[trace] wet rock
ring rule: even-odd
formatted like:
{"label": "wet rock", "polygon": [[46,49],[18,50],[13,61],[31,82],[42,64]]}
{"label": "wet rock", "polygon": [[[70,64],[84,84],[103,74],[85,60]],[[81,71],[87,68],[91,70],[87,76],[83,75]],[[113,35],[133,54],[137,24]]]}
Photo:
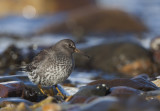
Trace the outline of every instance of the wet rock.
{"label": "wet rock", "polygon": [[144,91],[156,90],[159,89],[157,86],[148,80],[143,78],[145,77],[143,75],[142,77],[140,76],[137,77],[129,79],[127,78],[122,78],[110,80],[107,80],[103,79],[92,82],[87,85],[105,84],[107,84],[105,85],[111,88],[112,87],[121,86],[125,86],[130,87],[136,89],[138,89]]}
{"label": "wet rock", "polygon": [[109,92],[110,94],[110,90],[109,87],[108,87],[104,84],[99,84],[97,85],[89,86],[85,86],[81,87],[79,91],[75,94],[73,96],[70,101],[71,104],[79,103],[83,103],[89,98],[95,96],[104,96],[108,94]]}
{"label": "wet rock", "polygon": [[9,81],[7,82],[1,82],[0,85],[0,96],[1,98],[12,97],[20,97],[30,101],[37,102],[39,97],[41,96],[38,96],[38,92],[40,92],[38,88],[37,87],[37,91],[35,90],[36,89],[29,86],[26,86],[23,82],[17,81]]}
{"label": "wet rock", "polygon": [[10,97],[21,97],[23,93],[25,85],[24,84],[24,83],[17,81],[9,81],[11,82],[6,82],[0,83],[0,96],[1,98]]}
{"label": "wet rock", "polygon": [[[158,111],[160,103],[159,102],[154,100],[155,101],[149,100],[149,101],[144,98],[146,97],[136,96],[137,95],[129,97],[126,99],[117,99],[116,97],[114,101],[113,98],[113,97],[108,96],[101,98],[95,100],[90,103],[85,105],[80,108],[81,110],[86,111],[98,111],[96,110],[105,111],[148,111],[146,110],[150,109],[154,111]],[[110,97],[110,101],[109,99]]]}
{"label": "wet rock", "polygon": [[125,97],[129,98],[127,97],[135,95],[139,95],[144,92],[130,87],[122,86],[118,86],[116,87],[112,87],[110,90],[111,93],[108,95],[113,96],[115,96],[125,98],[123,97],[127,98]]}
{"label": "wet rock", "polygon": [[25,88],[21,97],[25,99],[33,102],[37,102],[40,101],[40,100],[45,98],[45,96],[43,95],[39,95],[37,94],[41,91],[37,90],[37,92],[34,88],[25,86]]}
{"label": "wet rock", "polygon": [[140,94],[146,98],[146,100],[150,100],[151,102],[151,100],[158,101],[160,104],[160,90],[153,90],[155,91],[142,92],[144,93]]}
{"label": "wet rock", "polygon": [[141,111],[145,111],[149,109],[151,110],[158,111],[160,103],[158,101],[152,100],[154,101],[150,100],[146,100],[146,98],[141,96],[142,97],[136,96],[134,96],[127,99],[125,103],[122,104],[125,105],[125,109],[128,110],[126,109],[130,110],[128,109],[133,109],[133,111],[139,111],[137,110]]}
{"label": "wet rock", "polygon": [[[27,100],[34,102],[38,102],[46,98],[48,96],[43,95],[39,89],[36,85],[30,82],[27,75],[14,75],[12,76],[0,76],[0,89],[4,89],[2,90],[0,90],[0,93],[1,97],[21,97]],[[59,89],[63,94],[68,96],[69,95],[66,91],[61,85],[57,85]],[[55,87],[43,87],[43,89],[47,90],[51,88],[53,88],[55,97],[57,93],[57,91]],[[15,85],[16,83],[17,87]]]}
{"label": "wet rock", "polygon": [[73,96],[87,96],[85,97],[94,96],[104,96],[108,94],[109,92],[109,87],[105,84],[99,84],[95,85],[89,86],[84,86],[80,88],[80,90]]}
{"label": "wet rock", "polygon": [[85,103],[85,101],[90,97],[84,96],[75,96],[68,102],[71,104],[84,103]]}
{"label": "wet rock", "polygon": [[[151,54],[148,50],[145,49],[141,46],[135,43],[127,42],[117,42],[113,43],[105,44],[85,49],[84,52],[87,52],[88,55],[91,55],[91,57],[92,58],[88,59],[86,57],[78,55],[75,56],[76,66],[77,68],[84,69],[92,70],[94,69],[99,70],[110,73],[120,73],[124,75],[131,76],[133,76],[144,73],[150,75],[150,76],[154,76],[153,73],[153,63],[152,59]],[[142,56],[139,56],[140,55]]]}
{"label": "wet rock", "polygon": [[109,97],[101,97],[93,101],[88,104],[87,104],[80,108],[81,110],[86,111],[99,111],[97,110],[103,111],[107,111],[112,107],[116,105],[118,101],[117,98],[111,97],[107,96]]}
{"label": "wet rock", "polygon": [[1,98],[0,101],[0,107],[7,107],[12,106],[16,106],[20,103],[22,102],[30,106],[31,105],[33,105],[33,103],[27,100],[16,97],[11,97],[9,98]]}
{"label": "wet rock", "polygon": [[[104,9],[94,6],[90,6],[92,7],[86,7],[82,9],[73,11],[74,12],[69,13],[68,18],[66,18],[63,22],[58,24],[59,25],[53,24],[51,23],[49,26],[39,31],[39,33],[70,33],[77,37],[80,40],[84,35],[89,34],[98,33],[103,34],[115,32],[113,33],[129,33],[127,32],[140,33],[146,31],[147,29],[143,24],[132,16],[122,11],[114,9]],[[125,20],[125,25],[124,23]]]}

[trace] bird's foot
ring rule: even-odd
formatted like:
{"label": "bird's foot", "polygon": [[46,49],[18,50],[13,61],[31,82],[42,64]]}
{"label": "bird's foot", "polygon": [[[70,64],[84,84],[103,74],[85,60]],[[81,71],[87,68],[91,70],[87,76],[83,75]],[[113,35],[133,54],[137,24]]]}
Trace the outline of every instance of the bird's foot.
{"label": "bird's foot", "polygon": [[66,96],[62,94],[62,93],[58,88],[56,84],[55,87],[58,92],[57,95],[61,96],[64,100],[66,97]]}

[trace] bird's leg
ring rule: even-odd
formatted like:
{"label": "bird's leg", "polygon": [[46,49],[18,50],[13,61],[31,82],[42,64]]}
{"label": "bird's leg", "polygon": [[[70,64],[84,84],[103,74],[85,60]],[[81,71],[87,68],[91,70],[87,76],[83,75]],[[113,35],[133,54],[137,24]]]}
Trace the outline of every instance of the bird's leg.
{"label": "bird's leg", "polygon": [[69,96],[65,99],[65,103],[66,102],[70,101],[73,97],[74,96]]}
{"label": "bird's leg", "polygon": [[58,92],[57,96],[58,95],[60,95],[64,100],[65,97],[58,88],[57,85],[55,85],[56,89]]}
{"label": "bird's leg", "polygon": [[49,96],[47,92],[46,94],[46,91],[42,89],[41,85],[39,84],[38,83],[38,87],[42,93],[43,94],[47,96]]}

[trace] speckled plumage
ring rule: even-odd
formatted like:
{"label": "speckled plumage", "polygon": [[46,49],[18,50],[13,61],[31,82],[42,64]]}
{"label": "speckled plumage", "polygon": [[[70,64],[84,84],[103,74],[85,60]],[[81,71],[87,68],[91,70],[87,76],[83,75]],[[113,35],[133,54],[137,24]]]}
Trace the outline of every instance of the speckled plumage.
{"label": "speckled plumage", "polygon": [[73,51],[76,49],[75,45],[73,41],[68,39],[65,39],[60,41],[53,46],[47,49],[42,50],[33,60],[30,64],[27,65],[26,70],[28,72],[28,76],[29,78],[33,83],[38,85],[39,84],[43,86],[50,86],[55,85],[64,81],[68,78],[72,71],[74,67],[74,62],[72,54],[76,51]]}

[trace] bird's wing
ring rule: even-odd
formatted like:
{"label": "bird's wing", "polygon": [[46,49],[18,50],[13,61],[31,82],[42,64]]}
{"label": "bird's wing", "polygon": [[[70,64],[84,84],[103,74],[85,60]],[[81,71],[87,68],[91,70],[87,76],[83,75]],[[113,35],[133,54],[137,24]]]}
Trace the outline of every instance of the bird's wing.
{"label": "bird's wing", "polygon": [[38,67],[40,66],[38,65],[41,65],[49,56],[47,50],[44,50],[39,53],[38,54],[33,60],[31,63],[26,66],[26,68],[27,72],[31,72]]}

